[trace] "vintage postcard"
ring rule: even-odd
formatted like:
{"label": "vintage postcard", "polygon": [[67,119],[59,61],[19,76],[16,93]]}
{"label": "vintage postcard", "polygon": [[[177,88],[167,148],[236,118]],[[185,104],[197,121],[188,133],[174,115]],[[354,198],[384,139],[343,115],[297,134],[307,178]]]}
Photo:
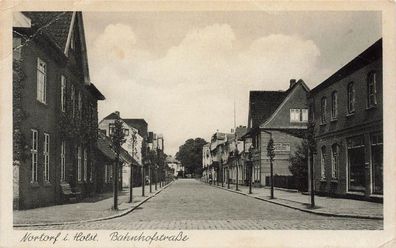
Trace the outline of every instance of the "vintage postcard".
{"label": "vintage postcard", "polygon": [[1,178],[0,247],[311,247],[395,247],[395,153],[395,116],[392,110],[395,103],[395,3],[391,1],[122,1],[88,1],[1,1],[1,57],[0,113],[1,127]]}

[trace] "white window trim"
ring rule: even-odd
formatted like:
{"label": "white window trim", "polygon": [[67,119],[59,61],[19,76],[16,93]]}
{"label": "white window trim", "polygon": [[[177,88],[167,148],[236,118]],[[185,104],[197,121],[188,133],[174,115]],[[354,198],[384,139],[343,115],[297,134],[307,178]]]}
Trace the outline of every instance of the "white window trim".
{"label": "white window trim", "polygon": [[67,142],[63,141],[61,143],[61,179],[60,177],[61,182],[64,182],[66,178],[65,175],[66,175],[65,170],[66,170],[65,166],[66,162],[65,164],[66,148],[66,143]]}
{"label": "white window trim", "polygon": [[[37,94],[36,99],[42,103],[46,104],[47,102],[47,97],[46,93],[47,87],[47,66],[45,62],[39,58],[37,58],[37,81],[36,85],[37,89],[36,96]],[[39,75],[42,74],[44,77],[44,83],[43,81],[41,86],[41,83]],[[44,66],[45,67],[41,67],[40,64],[43,64]]]}
{"label": "white window trim", "polygon": [[79,183],[82,179],[81,170],[82,169],[81,167],[82,153],[81,146],[78,146],[78,159],[77,163],[78,161],[77,166],[77,176]]}
{"label": "white window trim", "polygon": [[50,169],[50,136],[48,133],[44,133],[44,147],[43,151],[44,159],[44,181],[46,182],[50,182],[49,167]]}
{"label": "white window trim", "polygon": [[[320,165],[321,167],[320,166],[321,170],[321,179],[325,179],[326,177],[325,168],[326,156],[324,151],[323,153],[323,147],[320,149],[321,155],[320,159],[321,159]],[[324,148],[325,152],[326,151],[326,148]]]}
{"label": "white window trim", "polygon": [[65,104],[66,106],[66,84],[67,84],[65,76],[61,75],[61,111],[64,112],[66,111]]}
{"label": "white window trim", "polygon": [[34,129],[31,129],[32,134],[32,138],[31,157],[31,183],[37,183],[38,179],[38,131]]}
{"label": "white window trim", "polygon": [[84,151],[83,166],[84,171],[83,178],[86,183],[87,181],[87,152],[85,147]]}

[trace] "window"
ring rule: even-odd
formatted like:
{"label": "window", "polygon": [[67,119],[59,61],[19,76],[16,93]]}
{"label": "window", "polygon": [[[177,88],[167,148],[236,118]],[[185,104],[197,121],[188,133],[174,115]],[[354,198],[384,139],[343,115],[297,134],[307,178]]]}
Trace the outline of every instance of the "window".
{"label": "window", "polygon": [[80,90],[78,93],[78,107],[80,118],[82,115],[82,96]]}
{"label": "window", "polygon": [[43,103],[46,103],[46,90],[47,72],[46,63],[44,62],[39,58],[38,57],[37,64],[37,100]]}
{"label": "window", "polygon": [[110,183],[112,180],[112,165],[105,165],[105,183]]}
{"label": "window", "polygon": [[90,174],[89,181],[92,182],[93,182],[93,164],[92,159],[91,157],[90,168]]}
{"label": "window", "polygon": [[46,133],[44,133],[44,168],[44,180],[45,182],[49,182],[49,159],[50,141],[50,135]]}
{"label": "window", "polygon": [[82,167],[81,169],[82,151],[81,146],[78,146],[78,156],[77,171],[77,175],[78,181],[81,181],[82,179],[81,175],[81,171]]}
{"label": "window", "polygon": [[71,95],[72,111],[72,115],[74,118],[75,114],[75,91],[73,83],[71,86]]}
{"label": "window", "polygon": [[327,101],[326,97],[322,97],[321,102],[321,122],[322,124],[326,123],[326,113],[327,105]]}
{"label": "window", "polygon": [[290,109],[290,122],[299,122],[300,118],[300,109]]}
{"label": "window", "polygon": [[377,103],[376,95],[377,93],[376,86],[377,88],[377,75],[375,72],[371,72],[368,76],[367,89],[367,107],[374,107]]}
{"label": "window", "polygon": [[308,109],[290,109],[290,122],[308,122]]}
{"label": "window", "polygon": [[38,140],[38,131],[36,130],[31,130],[32,136],[31,156],[31,170],[32,174],[31,177],[31,181],[32,183],[37,182],[38,162]]}
{"label": "window", "polygon": [[109,134],[110,136],[114,133],[115,125],[114,123],[110,123],[109,126]]}
{"label": "window", "polygon": [[83,177],[85,182],[86,182],[88,177],[87,176],[87,152],[85,147],[84,152],[84,160],[83,165],[84,173]]}
{"label": "window", "polygon": [[65,141],[62,141],[61,144],[61,178],[60,178],[62,183],[63,182],[64,182],[66,178],[65,174],[66,170],[65,166],[66,162],[65,164],[66,149],[66,145]]}
{"label": "window", "polygon": [[62,74],[61,79],[61,111],[64,112],[65,112],[66,102],[66,79]]}
{"label": "window", "polygon": [[302,120],[300,121],[304,122],[308,122],[308,109],[302,109],[301,112]]}
{"label": "window", "polygon": [[320,162],[321,170],[321,178],[324,179],[325,179],[325,161],[326,151],[326,147],[324,146],[322,146],[321,151],[321,164]]}
{"label": "window", "polygon": [[70,47],[73,51],[75,48],[75,42],[74,39],[75,41],[74,36],[74,30],[72,30],[70,40]]}
{"label": "window", "polygon": [[338,92],[334,91],[332,93],[331,111],[331,118],[332,120],[336,120],[337,119],[338,111],[338,102],[337,93]]}
{"label": "window", "polygon": [[383,137],[382,133],[371,134],[371,147],[372,169],[372,193],[377,194],[383,194]]}
{"label": "window", "polygon": [[365,192],[366,187],[365,164],[365,156],[366,152],[364,140],[364,135],[352,137],[347,139],[347,143],[348,165],[348,190],[351,191]]}
{"label": "window", "polygon": [[354,112],[355,110],[355,92],[353,82],[350,82],[347,87],[347,106],[348,114],[350,114]]}
{"label": "window", "polygon": [[339,145],[337,144],[333,144],[332,147],[332,179],[336,179],[338,178],[339,162]]}
{"label": "window", "polygon": [[105,165],[105,169],[104,178],[105,183],[108,183],[108,172],[109,174],[108,170],[108,166],[106,165]]}

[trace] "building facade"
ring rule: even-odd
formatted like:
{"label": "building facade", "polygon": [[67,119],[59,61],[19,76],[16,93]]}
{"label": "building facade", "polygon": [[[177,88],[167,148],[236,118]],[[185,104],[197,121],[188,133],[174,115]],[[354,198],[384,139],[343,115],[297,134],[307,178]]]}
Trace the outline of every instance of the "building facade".
{"label": "building facade", "polygon": [[19,12],[13,27],[13,96],[14,190],[14,208],[23,209],[45,206],[62,202],[62,196],[61,183],[67,183],[81,192],[83,197],[89,195],[95,191],[95,161],[94,152],[97,136],[97,100],[105,100],[103,96],[90,80],[89,74],[82,12]]}
{"label": "building facade", "polygon": [[315,124],[314,133],[317,145],[314,159],[315,191],[320,194],[373,199],[381,199],[383,194],[383,114],[382,59],[382,38],[375,43],[311,91],[309,100],[312,113],[311,117]]}
{"label": "building facade", "polygon": [[289,169],[290,161],[290,157],[301,143],[305,132],[307,128],[308,118],[308,113],[307,94],[309,89],[301,79],[297,81],[292,79],[290,82],[290,87],[285,91],[250,91],[248,126],[249,132],[244,136],[245,142],[251,142],[253,148],[252,151],[252,184],[255,186],[270,186],[270,162],[267,153],[267,144],[272,137],[274,143],[275,152],[274,163],[274,174],[275,178],[274,185],[278,187],[294,188],[293,178]]}

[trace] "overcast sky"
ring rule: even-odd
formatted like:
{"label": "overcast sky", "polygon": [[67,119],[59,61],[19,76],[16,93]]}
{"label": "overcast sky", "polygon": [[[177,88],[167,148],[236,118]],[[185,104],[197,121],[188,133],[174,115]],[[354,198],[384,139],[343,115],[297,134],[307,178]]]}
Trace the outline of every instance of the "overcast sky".
{"label": "overcast sky", "polygon": [[236,107],[236,125],[247,125],[249,90],[284,90],[288,88],[290,78],[303,79],[311,89],[316,86],[381,37],[381,12],[352,11],[348,12],[273,12],[255,11],[245,12],[120,12],[84,12],[84,22],[88,51],[91,79],[106,96],[106,100],[99,103],[99,120],[115,110],[119,110],[122,118],[143,118],[148,122],[150,130],[164,135],[166,153],[174,155],[187,138],[201,137],[208,140],[216,130],[227,132],[234,126],[234,100]]}

